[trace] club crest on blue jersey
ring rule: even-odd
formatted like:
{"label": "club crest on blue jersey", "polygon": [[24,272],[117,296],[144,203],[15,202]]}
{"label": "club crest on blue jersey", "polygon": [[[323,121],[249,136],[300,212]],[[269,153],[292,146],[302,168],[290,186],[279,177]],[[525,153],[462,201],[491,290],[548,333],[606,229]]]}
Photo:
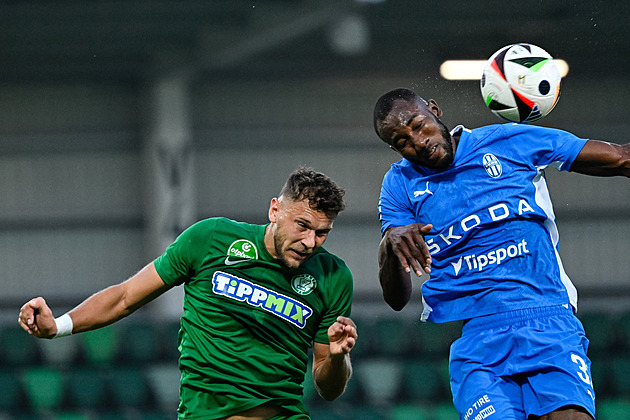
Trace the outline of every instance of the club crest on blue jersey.
{"label": "club crest on blue jersey", "polygon": [[502,166],[500,162],[495,155],[489,153],[484,155],[482,159],[483,161],[483,165],[488,175],[492,178],[497,178],[501,176],[502,172]]}
{"label": "club crest on blue jersey", "polygon": [[248,304],[255,307],[259,307],[287,321],[300,328],[304,328],[307,319],[312,315],[313,311],[311,308],[296,300],[251,282],[221,271],[216,271],[212,277],[213,289],[214,293]]}

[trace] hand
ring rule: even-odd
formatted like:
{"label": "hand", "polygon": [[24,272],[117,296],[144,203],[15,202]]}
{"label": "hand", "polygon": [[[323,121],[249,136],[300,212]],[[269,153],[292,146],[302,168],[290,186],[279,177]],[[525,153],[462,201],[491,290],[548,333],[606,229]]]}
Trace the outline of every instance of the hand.
{"label": "hand", "polygon": [[419,278],[422,274],[421,268],[426,274],[430,274],[432,260],[427,246],[424,240],[424,236],[432,230],[433,226],[429,224],[414,223],[409,225],[391,228],[386,233],[384,237],[386,244],[398,259],[403,269],[407,272],[414,271]]}
{"label": "hand", "polygon": [[18,319],[19,324],[26,332],[39,338],[53,338],[57,332],[56,324],[51,310],[42,297],[38,297],[31,300],[23,305],[20,311]]}
{"label": "hand", "polygon": [[350,318],[339,316],[336,322],[331,325],[328,330],[328,336],[330,344],[329,351],[331,355],[344,355],[349,353],[354,346],[358,337],[356,326],[354,322]]}

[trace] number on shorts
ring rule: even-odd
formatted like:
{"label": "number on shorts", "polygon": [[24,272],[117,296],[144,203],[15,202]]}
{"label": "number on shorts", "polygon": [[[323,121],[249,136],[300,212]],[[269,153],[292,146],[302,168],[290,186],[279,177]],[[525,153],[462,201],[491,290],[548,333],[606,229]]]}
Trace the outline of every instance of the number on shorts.
{"label": "number on shorts", "polygon": [[589,376],[588,371],[588,367],[583,358],[579,356],[576,354],[571,354],[571,359],[574,363],[578,364],[578,368],[579,370],[577,373],[581,380],[586,383],[592,386],[592,382]]}

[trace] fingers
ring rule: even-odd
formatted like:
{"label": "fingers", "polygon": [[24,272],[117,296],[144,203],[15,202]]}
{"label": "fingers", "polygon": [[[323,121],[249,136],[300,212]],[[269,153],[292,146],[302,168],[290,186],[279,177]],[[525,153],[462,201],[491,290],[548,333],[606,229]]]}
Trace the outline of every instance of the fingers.
{"label": "fingers", "polygon": [[20,312],[18,318],[18,323],[27,333],[31,334],[35,334],[40,331],[36,321],[36,316],[45,308],[47,309],[46,303],[44,299],[40,297],[31,300],[26,303],[21,307]]}
{"label": "fingers", "polygon": [[342,327],[342,331],[346,334],[351,337],[357,338],[358,336],[357,329],[355,324],[351,319],[347,317],[339,316],[336,323],[340,324]]}
{"label": "fingers", "polygon": [[424,235],[428,234],[432,230],[433,226],[432,224],[428,224],[424,226],[420,229],[422,234],[423,242],[424,247],[421,247],[421,251],[424,257],[425,263],[423,267],[425,272],[430,275],[431,270],[430,265],[431,267],[432,259],[428,247],[424,241]]}
{"label": "fingers", "polygon": [[410,247],[406,245],[400,245],[394,252],[399,261],[401,266],[405,272],[409,273],[413,270],[417,276],[421,276],[419,265],[417,259],[411,256],[413,254]]}
{"label": "fingers", "polygon": [[331,353],[336,354],[342,353],[344,354],[349,353],[356,343],[358,336],[356,325],[351,319],[347,317],[339,316],[336,322],[332,324],[329,330],[329,340],[331,343]]}
{"label": "fingers", "polygon": [[397,227],[388,231],[388,238],[391,245],[391,250],[398,259],[402,268],[408,273],[413,270],[418,277],[422,276],[422,272],[429,274],[432,268],[430,268],[432,261],[428,247],[424,239],[424,235],[428,234],[434,227],[430,224],[425,225],[419,224],[412,224],[405,226]]}
{"label": "fingers", "polygon": [[411,248],[414,257],[413,261],[416,274],[420,277],[422,273],[417,269],[420,264],[422,268],[428,275],[430,272],[430,266],[432,261],[428,247],[423,237],[432,230],[433,225],[429,224],[427,225],[415,225],[418,229],[413,231],[414,234],[412,238],[414,242]]}
{"label": "fingers", "polygon": [[30,334],[34,333],[33,332],[33,328],[36,328],[35,317],[35,311],[39,308],[39,304],[36,298],[26,303],[21,307],[20,312],[18,318],[18,322],[23,329]]}
{"label": "fingers", "polygon": [[346,354],[350,352],[356,343],[356,338],[354,337],[347,337],[343,345],[342,346],[343,353]]}

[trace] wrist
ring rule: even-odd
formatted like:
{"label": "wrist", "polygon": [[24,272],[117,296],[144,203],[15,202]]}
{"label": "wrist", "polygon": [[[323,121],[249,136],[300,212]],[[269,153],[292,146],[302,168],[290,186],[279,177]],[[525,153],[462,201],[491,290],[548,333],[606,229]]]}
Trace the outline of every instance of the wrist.
{"label": "wrist", "polygon": [[55,323],[57,328],[57,331],[53,338],[67,336],[72,334],[73,326],[73,322],[71,317],[67,313],[55,319]]}
{"label": "wrist", "polygon": [[349,358],[349,354],[347,353],[342,352],[336,353],[329,352],[328,357],[330,361],[330,366],[336,369],[347,364],[347,359]]}

